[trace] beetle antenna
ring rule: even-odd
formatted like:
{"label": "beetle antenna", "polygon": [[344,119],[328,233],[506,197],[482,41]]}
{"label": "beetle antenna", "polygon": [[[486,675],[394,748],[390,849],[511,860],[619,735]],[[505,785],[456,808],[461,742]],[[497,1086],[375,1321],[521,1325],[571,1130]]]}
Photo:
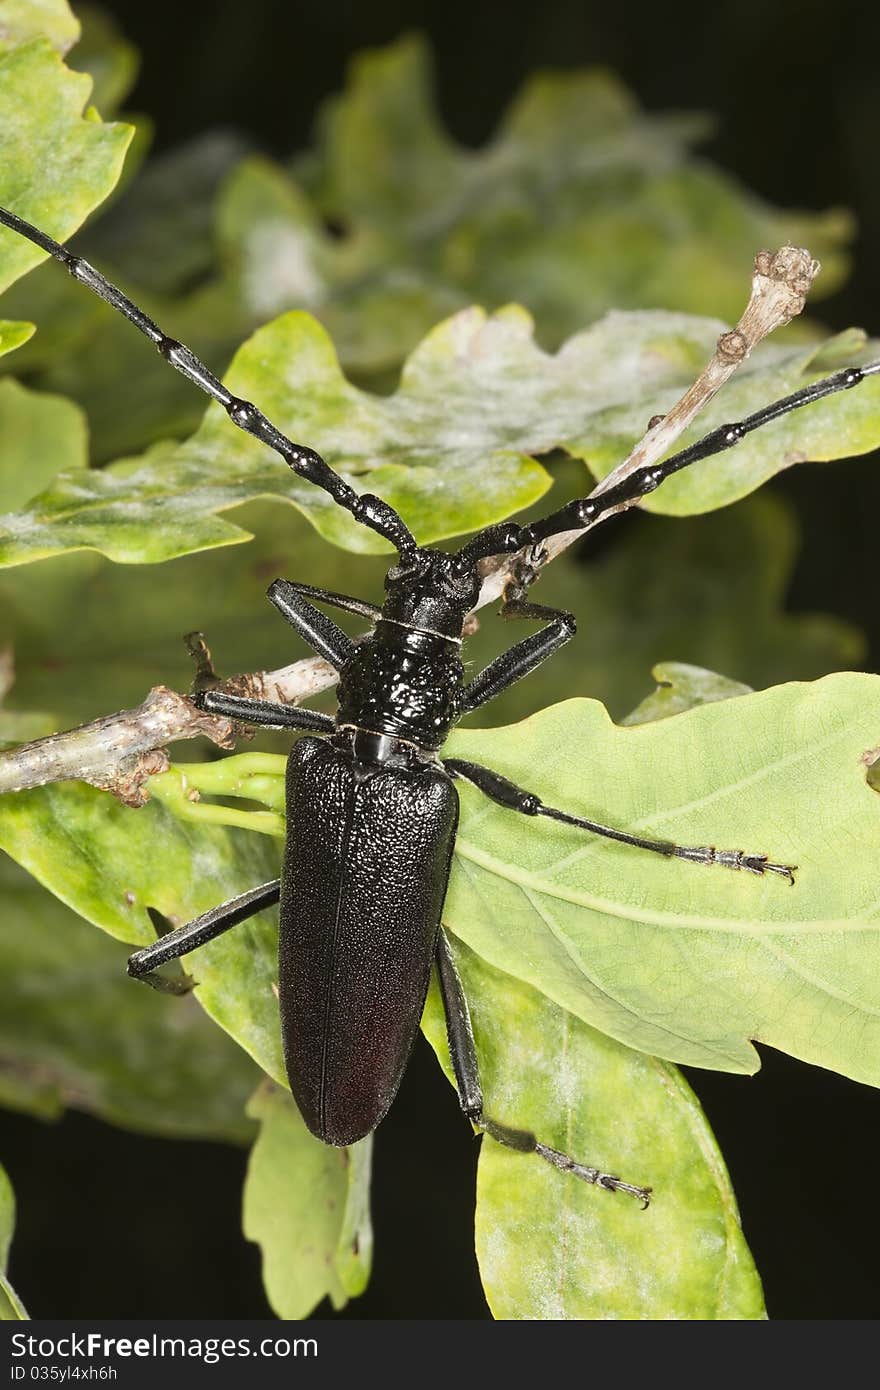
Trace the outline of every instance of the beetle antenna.
{"label": "beetle antenna", "polygon": [[[488,527],[470,540],[457,557],[462,566],[492,556],[531,550],[540,565],[547,556],[541,556],[541,545],[552,537],[589,529],[634,504],[657,488],[669,477],[694,463],[722,452],[738,444],[746,435],[783,416],[826,397],[857,386],[872,376],[880,375],[880,360],[863,366],[846,368],[765,406],[739,422],[717,427],[697,442],[660,462],[644,465],[630,472],[614,485],[597,488],[589,497],[574,500],[545,518],[523,525],[508,522]],[[538,565],[532,562],[531,579],[537,575]]]}
{"label": "beetle antenna", "polygon": [[764,407],[737,423],[721,425],[689,447],[674,454],[659,463],[644,465],[628,473],[612,486],[600,484],[590,496],[572,501],[547,517],[524,525],[508,522],[492,525],[473,536],[456,556],[458,567],[465,569],[488,557],[527,551],[525,567],[527,576],[518,589],[520,599],[550,555],[542,544],[554,537],[589,529],[631,506],[653,491],[669,477],[694,463],[722,452],[740,442],[746,435],[783,416],[826,397],[857,386],[870,377],[880,375],[880,360],[863,366],[845,368]]}
{"label": "beetle antenna", "polygon": [[390,542],[400,555],[409,555],[417,549],[415,540],[400,516],[390,504],[371,494],[359,494],[312,449],[293,443],[253,403],[234,396],[189,347],[165,335],[148,315],[90,264],[42,231],[10,211],[0,207],[0,223],[34,243],[64,265],[73,278],[83,284],[118,311],[151,341],[166,361],[224,408],[234,424],[274,450],[294,472],[325,491],[358,522],[368,527]]}
{"label": "beetle antenna", "polygon": [[697,462],[720,453],[736,445],[748,434],[781,417],[826,397],[857,386],[870,377],[880,374],[880,360],[861,367],[845,368],[762,408],[736,423],[721,425],[690,446],[657,464],[649,464],[635,470],[615,485],[595,492],[588,498],[573,501],[549,516],[521,528],[520,547],[533,545],[570,530],[585,529],[628,507],[653,491],[670,476]]}

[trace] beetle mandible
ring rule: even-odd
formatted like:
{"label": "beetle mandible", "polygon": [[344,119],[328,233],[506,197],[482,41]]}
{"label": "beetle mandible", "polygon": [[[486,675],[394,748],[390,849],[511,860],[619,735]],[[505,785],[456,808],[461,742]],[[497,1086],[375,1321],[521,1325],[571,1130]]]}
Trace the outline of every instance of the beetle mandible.
{"label": "beetle mandible", "polygon": [[[745,435],[779,417],[880,373],[880,363],[841,370],[709,435],[658,464],[643,466],[597,496],[572,501],[538,522],[491,524],[454,553],[419,546],[395,508],[376,496],[358,493],[313,450],[288,440],[250,401],[236,398],[187,346],[171,338],[99,271],[14,213],[0,208],[0,223],[35,243],[139,329],[169,363],[224,408],[233,424],[275,450],[289,467],[393,546],[398,559],[386,575],[383,606],[280,578],[269,586],[268,598],[302,638],[339,671],[337,715],[198,688],[193,699],[203,711],[243,722],[303,732],[287,763],[287,835],[281,878],[246,891],[130,956],[128,974],[164,989],[169,983],[156,971],[279,901],[279,1000],[284,1053],[291,1089],[309,1130],[327,1144],[350,1145],[373,1131],[388,1111],[409,1058],[425,1001],[432,963],[436,963],[461,1108],[478,1130],[604,1189],[629,1193],[647,1205],[652,1191],[580,1162],[485,1114],[468,1007],[441,921],[458,820],[457,778],[514,813],[552,818],[571,827],[672,858],[794,881],[794,867],[769,861],[768,855],[646,839],[546,805],[538,797],[483,765],[438,755],[456,721],[528,674],[576,633],[573,615],[528,601],[546,539],[592,525],[648,493],[679,470],[737,444]],[[466,618],[480,596],[482,560],[518,555],[500,615],[543,623],[466,683],[460,653]],[[366,617],[373,630],[356,644],[314,601]]]}

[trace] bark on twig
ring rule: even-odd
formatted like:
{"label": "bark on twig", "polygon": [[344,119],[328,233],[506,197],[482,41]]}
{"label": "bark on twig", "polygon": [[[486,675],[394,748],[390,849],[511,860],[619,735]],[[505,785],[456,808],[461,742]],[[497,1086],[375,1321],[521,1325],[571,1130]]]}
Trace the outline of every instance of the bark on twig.
{"label": "bark on twig", "polygon": [[[19,791],[62,780],[81,780],[113,793],[127,805],[140,806],[149,798],[144,786],[150,776],[168,769],[167,744],[204,735],[219,747],[232,749],[238,739],[252,737],[252,732],[227,719],[203,713],[189,699],[165,686],[154,687],[140,706],[91,721],[87,724],[0,752],[0,793]],[[217,683],[217,690],[292,704],[335,683],[335,670],[320,658],[310,658],[270,673],[260,672],[236,676]]]}
{"label": "bark on twig", "polygon": [[212,718],[199,711],[188,699],[165,686],[153,688],[140,706],[98,719],[74,729],[36,740],[0,754],[0,792],[23,790],[59,780],[78,779],[113,792],[128,805],[142,805],[147,798],[142,786],[149,776],[168,768],[165,744],[203,734],[222,747],[234,747],[235,737],[230,721]]}
{"label": "bark on twig", "polygon": [[[161,685],[151,690],[141,705],[0,753],[0,793],[22,790],[61,780],[82,780],[111,792],[128,805],[141,806],[148,798],[145,782],[168,766],[167,744],[203,735],[221,747],[229,748],[250,732],[228,720],[200,712],[187,698]],[[641,467],[659,460],[763,338],[801,312],[819,265],[806,250],[786,246],[775,253],[763,251],[756,258],[750,298],[737,327],[721,336],[707,367],[669,412],[653,422],[626,460],[596,486],[590,496],[601,493]],[[240,675],[217,682],[216,690],[286,703],[297,703],[333,685],[338,677],[332,665],[314,656],[277,670]],[[500,599],[520,557],[487,562],[478,608]],[[551,538],[543,548],[549,561],[585,534],[587,527]]]}

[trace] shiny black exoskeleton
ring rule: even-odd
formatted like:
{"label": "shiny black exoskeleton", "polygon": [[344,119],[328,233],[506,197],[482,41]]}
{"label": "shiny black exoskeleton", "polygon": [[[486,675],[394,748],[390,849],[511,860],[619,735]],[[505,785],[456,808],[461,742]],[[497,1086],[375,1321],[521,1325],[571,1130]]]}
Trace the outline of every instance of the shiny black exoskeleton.
{"label": "shiny black exoskeleton", "polygon": [[396,1092],[418,1028],[434,956],[458,820],[458,800],[452,782],[433,764],[393,758],[377,763],[358,760],[354,736],[337,741],[305,737],[295,745],[288,762],[287,789],[288,834],[281,880],[281,919],[284,924],[279,941],[279,992],[285,1060],[293,1094],[309,1128],[329,1144],[349,1144],[370,1133],[385,1115]]}
{"label": "shiny black exoskeleton", "polygon": [[406,629],[381,618],[372,636],[359,645],[350,661],[340,673],[338,722],[343,726],[381,732],[407,739],[429,752],[441,747],[458,716],[463,686],[463,670],[458,646],[437,634]]}
{"label": "shiny black exoskeleton", "polygon": [[[486,767],[437,755],[455,722],[527,674],[575,633],[571,615],[532,604],[526,594],[540,567],[542,542],[552,536],[592,525],[655,488],[678,470],[731,446],[767,422],[880,372],[880,363],[839,372],[708,436],[663,462],[638,469],[612,488],[568,504],[539,522],[489,526],[454,555],[419,547],[398,513],[379,497],[359,494],[313,450],[290,442],[252,403],[235,397],[185,345],[167,337],[147,315],[89,264],[13,213],[0,208],[0,223],[55,257],[77,279],[123,314],[173,366],[226,410],[232,423],[276,451],[294,472],[327,491],[335,502],[392,544],[399,558],[386,578],[386,598],[381,610],[356,598],[282,579],[271,584],[268,597],[304,640],[339,671],[339,708],[335,719],[311,710],[199,689],[194,698],[202,709],[223,717],[306,732],[290,753],[287,775],[288,831],[281,879],[247,891],[130,956],[129,973],[161,988],[169,985],[157,970],[280,899],[279,998],[285,1057],[291,1088],[310,1130],[329,1144],[350,1144],[374,1130],[394,1098],[421,1017],[432,962],[436,963],[462,1109],[475,1125],[509,1147],[533,1153],[599,1187],[630,1192],[647,1204],[649,1192],[574,1159],[484,1114],[474,1040],[464,995],[440,921],[459,818],[455,779],[464,778],[501,805],[521,814],[541,816],[662,855],[793,880],[793,870],[760,854],[652,841],[549,806]],[[479,598],[482,560],[519,553],[501,615],[544,623],[465,684],[460,652],[466,617]],[[371,622],[371,632],[355,643],[312,600],[358,614]]]}

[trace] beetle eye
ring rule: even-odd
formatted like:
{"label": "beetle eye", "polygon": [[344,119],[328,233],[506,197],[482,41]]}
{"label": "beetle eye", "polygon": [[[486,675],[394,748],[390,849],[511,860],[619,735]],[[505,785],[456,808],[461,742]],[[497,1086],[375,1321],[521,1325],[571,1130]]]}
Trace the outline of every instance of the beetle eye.
{"label": "beetle eye", "polygon": [[387,572],[385,580],[386,587],[403,579],[412,577],[416,571],[416,567],[413,562],[409,561],[396,565]]}

